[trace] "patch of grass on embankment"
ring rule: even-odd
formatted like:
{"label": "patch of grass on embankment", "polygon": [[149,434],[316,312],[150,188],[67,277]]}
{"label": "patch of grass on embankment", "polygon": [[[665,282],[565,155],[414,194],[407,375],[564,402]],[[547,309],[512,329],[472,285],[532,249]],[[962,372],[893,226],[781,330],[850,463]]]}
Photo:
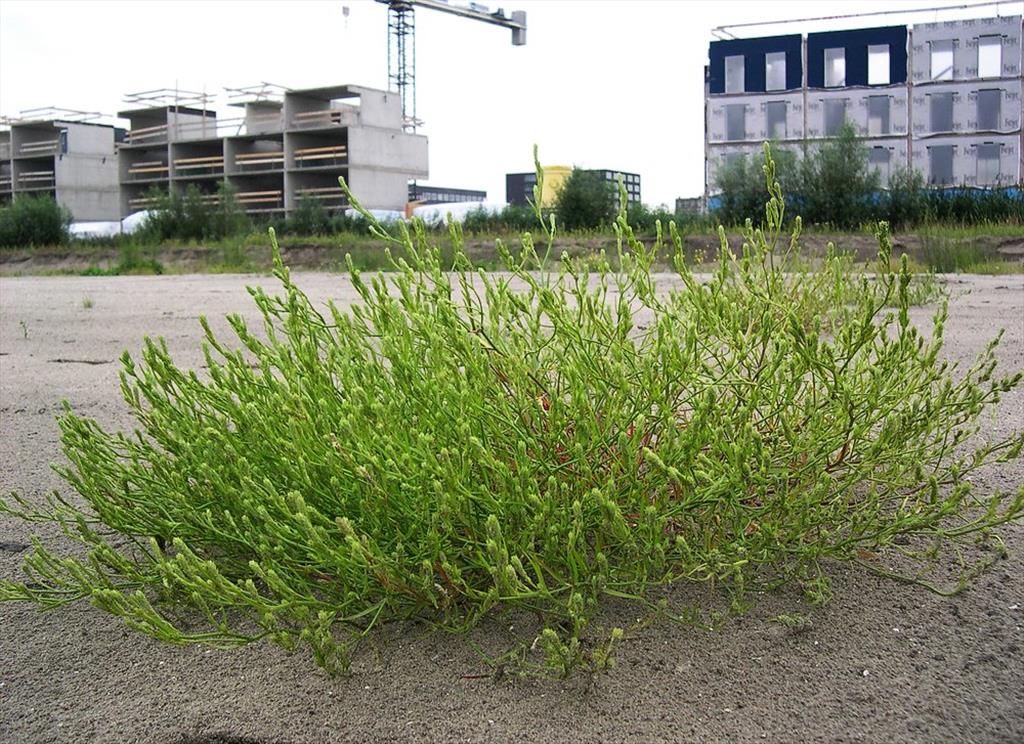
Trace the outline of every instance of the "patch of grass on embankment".
{"label": "patch of grass on embankment", "polygon": [[[36,246],[0,251],[0,275],[121,275],[203,273],[268,273],[273,269],[269,236],[263,231],[212,241],[167,241],[149,245],[127,237],[98,241],[76,241],[60,246]],[[894,237],[895,254],[906,253],[916,269],[938,273],[1024,274],[1024,243],[1021,226],[994,223],[974,226],[948,225],[927,225]],[[286,236],[279,238],[285,264],[298,270],[344,271],[346,254],[350,254],[356,269],[370,271],[390,269],[382,241],[363,233],[340,233],[333,235]],[[857,262],[870,260],[874,244],[870,231],[842,232],[811,229],[803,237],[809,255],[823,256],[830,241],[841,252],[851,254]],[[555,242],[555,255],[566,253],[573,257],[597,259],[602,251],[615,255],[615,237],[611,232],[588,230],[560,235]],[[515,244],[516,236],[498,231],[487,233],[477,231],[465,236],[465,248],[477,266],[488,270],[501,268],[495,241]],[[705,230],[681,231],[688,262],[694,266],[715,261],[719,244],[718,234]],[[437,241],[445,258],[453,255],[451,237],[437,232],[430,238]],[[664,256],[655,264],[666,270],[673,269]],[[726,230],[730,236],[738,234],[739,228]],[[655,240],[652,236],[641,239],[650,244]]]}

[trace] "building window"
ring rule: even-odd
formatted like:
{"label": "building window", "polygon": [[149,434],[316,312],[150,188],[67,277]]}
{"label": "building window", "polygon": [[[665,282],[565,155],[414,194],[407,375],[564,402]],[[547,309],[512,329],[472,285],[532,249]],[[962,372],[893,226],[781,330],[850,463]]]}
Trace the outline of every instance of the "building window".
{"label": "building window", "polygon": [[890,171],[890,158],[891,154],[889,149],[885,147],[875,147],[870,149],[869,154],[869,162],[870,166],[879,172],[880,179],[880,183],[883,187],[888,186]]}
{"label": "building window", "polygon": [[977,74],[979,78],[998,77],[1002,75],[1002,37],[997,35],[978,37],[978,66]]}
{"label": "building window", "polygon": [[725,93],[741,93],[745,91],[744,82],[744,58],[741,54],[736,56],[727,56],[725,59]]}
{"label": "building window", "polygon": [[930,167],[929,183],[933,185],[953,185],[953,145],[945,145],[943,146],[933,146],[928,148],[929,153]]}
{"label": "building window", "polygon": [[766,54],[766,90],[770,91],[786,89],[786,54],[783,52]]}
{"label": "building window", "polygon": [[868,85],[886,85],[890,83],[890,61],[889,57],[890,51],[888,45],[870,45],[868,48]]}
{"label": "building window", "polygon": [[953,95],[950,91],[945,93],[933,93],[929,95],[930,103],[930,132],[951,132],[953,129]]}
{"label": "building window", "polygon": [[766,133],[768,138],[774,140],[787,138],[787,103],[784,101],[772,101],[766,103]]}
{"label": "building window", "polygon": [[824,101],[824,132],[825,136],[835,136],[839,134],[846,119],[846,99],[832,99]]}
{"label": "building window", "polygon": [[717,166],[714,171],[712,179],[717,188],[721,186],[720,180],[724,176],[734,170],[744,157],[743,153],[737,152],[728,152],[722,154],[720,158],[717,162]]}
{"label": "building window", "polygon": [[727,127],[726,140],[742,140],[746,139],[746,104],[731,104],[726,106],[726,121]]}
{"label": "building window", "polygon": [[987,89],[977,91],[977,129],[984,131],[996,131],[1000,130],[1001,107],[1002,91],[998,89]]}
{"label": "building window", "polygon": [[890,134],[891,130],[890,119],[890,110],[891,98],[888,96],[868,96],[868,135],[883,135]]}
{"label": "building window", "polygon": [[735,169],[744,160],[745,154],[738,152],[723,153],[719,170],[719,173],[723,173]]}
{"label": "building window", "polygon": [[1001,146],[997,143],[985,143],[976,146],[977,162],[977,185],[997,185],[1000,180],[1000,154]]}
{"label": "building window", "polygon": [[931,69],[930,67],[931,80],[953,80],[953,40],[939,40],[930,42],[930,55]]}
{"label": "building window", "polygon": [[824,49],[825,67],[825,87],[842,87],[846,85],[846,69],[845,48]]}

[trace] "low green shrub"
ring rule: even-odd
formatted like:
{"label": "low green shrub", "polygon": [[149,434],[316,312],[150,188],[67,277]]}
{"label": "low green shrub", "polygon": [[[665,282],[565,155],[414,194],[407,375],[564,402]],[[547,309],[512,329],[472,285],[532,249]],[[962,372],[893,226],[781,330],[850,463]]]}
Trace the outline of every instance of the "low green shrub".
{"label": "low green shrub", "polygon": [[[905,167],[894,167],[886,185],[882,187],[879,172],[869,161],[869,148],[848,122],[836,137],[809,148],[803,157],[798,160],[793,152],[781,151],[777,155],[789,212],[800,214],[807,225],[847,230],[872,222],[885,221],[895,230],[935,225],[1024,225],[1024,197],[1019,186],[1003,188],[928,187],[921,172]],[[714,183],[720,191],[714,216],[725,225],[741,225],[748,216],[756,212],[768,197],[758,160],[751,156],[739,156],[718,168]]]}
{"label": "low green shrub", "polygon": [[82,276],[107,276],[164,274],[165,268],[156,257],[158,251],[156,247],[150,244],[137,242],[130,236],[119,235],[108,243],[117,248],[117,262],[105,267],[94,264],[76,273]]}
{"label": "low green shrub", "polygon": [[18,248],[35,246],[61,245],[68,241],[68,227],[72,220],[70,212],[59,204],[52,196],[34,196],[20,195],[8,205],[0,208],[0,248]]}
{"label": "low green shrub", "polygon": [[258,237],[258,241],[265,245],[267,241],[267,229],[272,228],[277,235],[298,238],[314,238],[338,235],[350,235],[364,238],[368,234],[369,224],[361,214],[350,215],[345,210],[329,211],[317,200],[307,198],[300,201],[299,205],[288,217],[262,222],[258,225],[264,229]]}
{"label": "low green shrub", "polygon": [[[662,229],[667,229],[669,222],[675,222],[677,229],[681,232],[685,231],[706,230],[713,232],[718,223],[713,224],[706,215],[682,212],[678,213],[670,212],[663,206],[653,208],[640,202],[629,202],[626,206],[626,214],[627,222],[637,235],[652,236],[657,233],[659,222]],[[763,206],[764,200],[759,204]]]}
{"label": "low green shrub", "polygon": [[1024,196],[1021,187],[981,189],[966,187],[943,189],[934,188],[925,190],[926,211],[927,221],[948,224],[974,225],[988,223],[1006,223],[1024,226]]}
{"label": "low green shrub", "polygon": [[193,241],[216,240],[246,235],[251,228],[250,220],[235,198],[235,190],[229,183],[221,182],[214,194],[203,193],[195,184],[191,184],[181,193],[169,193],[155,187],[147,193],[153,201],[151,214],[134,237],[138,241],[157,243],[170,240]]}
{"label": "low green shrub", "polygon": [[286,230],[288,234],[303,235],[328,235],[334,233],[331,216],[319,200],[307,196],[300,199],[298,205],[287,218]]}
{"label": "low green shrub", "polygon": [[843,229],[855,229],[866,222],[879,219],[873,212],[872,196],[881,192],[879,171],[869,164],[867,148],[859,138],[853,125],[847,121],[838,136],[821,144],[799,162],[799,190],[795,205],[802,217],[809,223]]}
{"label": "low green shrub", "polygon": [[970,271],[974,266],[999,259],[999,255],[993,246],[981,246],[977,241],[951,238],[923,231],[920,233],[921,245],[916,258],[931,271],[939,273],[957,273]]}
{"label": "low green shrub", "polygon": [[491,234],[509,232],[520,232],[529,230],[536,225],[536,218],[531,207],[526,205],[508,204],[497,215],[481,207],[468,213],[463,223],[464,230],[468,233],[487,233]]}
{"label": "low green shrub", "polygon": [[928,222],[928,196],[923,175],[918,171],[906,167],[894,169],[890,176],[887,191],[882,195],[878,210],[894,229],[902,229]]}
{"label": "low green shrub", "polygon": [[[775,155],[780,165],[781,183],[787,196],[787,208],[800,214],[807,224],[835,229],[856,229],[873,218],[878,219],[871,196],[879,192],[879,174],[869,166],[867,148],[858,137],[854,127],[848,122],[835,138],[823,141],[799,159],[795,151],[781,150]],[[758,212],[769,197],[759,161],[754,156],[739,156],[721,167],[716,175],[716,185],[721,190],[714,216],[725,224],[740,225],[751,215]]]}
{"label": "low green shrub", "polygon": [[[790,240],[779,242],[784,206],[770,159],[765,169],[770,196],[764,230],[748,224],[736,254],[723,233],[717,272],[704,283],[677,260],[678,287],[660,293],[650,267],[662,240],[648,250],[620,214],[617,272],[605,260],[592,273],[569,259],[550,270],[553,223],[545,222],[546,248],[525,235],[518,256],[498,245],[509,273],[477,273],[461,248],[461,230],[453,225],[454,263],[446,264],[421,224],[395,238],[374,227],[395,249],[392,275],[349,273],[361,301],[350,308],[313,306],[276,256],[280,295],[249,289],[263,319],[258,330],[229,315],[236,340],[221,340],[203,318],[206,373],[178,368],[162,340],[146,340],[140,358],[123,355],[122,392],[140,427],[136,434],[111,433],[69,409],[59,418],[67,464],[56,468],[85,506],[54,493],[45,508],[14,495],[0,510],[29,521],[54,521],[86,548],[84,557],[60,557],[37,540],[24,565],[25,581],[0,581],[0,598],[56,607],[82,598],[164,642],[232,646],[266,638],[290,650],[303,645],[330,672],[346,669],[354,645],[381,623],[414,619],[459,632],[500,611],[532,612],[540,624],[515,655],[525,669],[606,668],[622,629],[597,630],[595,616],[611,597],[678,619],[679,608],[660,603],[661,590],[676,581],[718,586],[740,611],[758,591],[797,582],[816,600],[828,598],[827,562],[859,561],[880,571],[894,542],[904,567],[929,568],[941,547],[977,540],[1024,512],[1024,492],[974,494],[970,477],[980,466],[1020,456],[1024,432],[985,442],[978,422],[1023,375],[995,376],[997,337],[967,369],[941,361],[946,305],[939,307],[931,335],[922,335],[908,319],[910,271],[890,269],[890,239],[881,225],[876,280],[849,281],[848,263],[831,253],[817,270],[800,268],[798,219]],[[680,256],[682,240],[670,224],[671,249]]]}

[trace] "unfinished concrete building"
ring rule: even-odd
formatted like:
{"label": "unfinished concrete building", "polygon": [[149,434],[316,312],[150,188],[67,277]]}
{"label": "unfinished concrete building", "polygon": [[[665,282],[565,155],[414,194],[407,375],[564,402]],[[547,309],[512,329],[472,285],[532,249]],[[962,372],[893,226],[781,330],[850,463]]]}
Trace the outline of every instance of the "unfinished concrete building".
{"label": "unfinished concrete building", "polygon": [[717,193],[716,172],[734,158],[759,153],[762,141],[769,140],[800,155],[837,133],[849,121],[869,147],[869,161],[879,172],[884,186],[897,166],[919,170],[930,185],[991,187],[1019,184],[1024,166],[1022,158],[1021,16],[982,19],[745,39],[712,41],[705,76],[705,197]]}
{"label": "unfinished concrete building", "polygon": [[54,108],[24,111],[19,117],[5,120],[0,132],[0,205],[20,195],[49,195],[68,210],[75,221],[99,221],[119,219],[118,170],[115,145],[123,131],[98,122],[99,114]]}
{"label": "unfinished concrete building", "polygon": [[243,109],[240,117],[218,121],[206,95],[176,91],[152,91],[128,96],[137,106],[118,114],[132,123],[119,150],[122,216],[153,205],[152,188],[181,194],[192,184],[208,199],[217,200],[221,185],[229,185],[245,211],[254,215],[287,215],[308,198],[332,210],[349,206],[337,180],[343,176],[358,200],[368,209],[403,210],[406,204],[409,180],[428,176],[427,137],[404,133],[400,101],[394,93],[351,85],[295,90],[266,85],[231,90],[233,105]]}

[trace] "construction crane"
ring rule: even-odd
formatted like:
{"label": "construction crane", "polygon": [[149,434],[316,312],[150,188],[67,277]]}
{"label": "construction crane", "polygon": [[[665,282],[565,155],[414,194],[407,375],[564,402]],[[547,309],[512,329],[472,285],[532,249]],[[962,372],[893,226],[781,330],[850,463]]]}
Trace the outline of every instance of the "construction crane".
{"label": "construction crane", "polygon": [[415,86],[416,70],[415,47],[415,8],[419,7],[438,11],[511,29],[513,46],[526,45],[526,11],[514,11],[507,17],[503,9],[492,12],[485,6],[472,2],[465,6],[451,5],[445,0],[376,0],[388,6],[388,77],[390,86],[399,92],[406,131],[414,132],[422,122],[417,118]]}

